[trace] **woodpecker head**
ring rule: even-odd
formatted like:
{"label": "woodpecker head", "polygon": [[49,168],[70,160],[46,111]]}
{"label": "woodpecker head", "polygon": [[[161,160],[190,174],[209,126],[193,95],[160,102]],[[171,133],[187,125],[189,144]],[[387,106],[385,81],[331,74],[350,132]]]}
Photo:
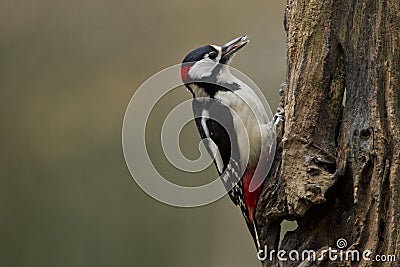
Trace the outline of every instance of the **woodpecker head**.
{"label": "woodpecker head", "polygon": [[[185,57],[181,66],[181,78],[185,85],[195,97],[199,95],[201,96],[210,95],[210,88],[207,88],[206,83],[211,83],[218,84],[222,81],[225,81],[227,77],[222,77],[225,75],[230,75],[229,69],[227,67],[236,52],[246,45],[249,42],[246,35],[243,35],[221,46],[215,45],[207,45],[196,49],[192,51]],[[195,94],[197,90],[199,94]]]}

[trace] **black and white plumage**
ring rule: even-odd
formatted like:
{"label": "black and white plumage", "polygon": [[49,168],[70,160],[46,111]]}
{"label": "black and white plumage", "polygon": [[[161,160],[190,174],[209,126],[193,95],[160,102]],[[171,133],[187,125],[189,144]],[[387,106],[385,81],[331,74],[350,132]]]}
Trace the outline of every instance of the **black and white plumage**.
{"label": "black and white plumage", "polygon": [[[192,104],[196,125],[209,153],[213,157],[218,173],[234,204],[240,207],[257,248],[261,248],[258,237],[255,216],[255,210],[258,198],[261,192],[261,184],[267,174],[268,169],[268,159],[274,154],[275,134],[275,123],[269,120],[260,99],[249,86],[231,74],[228,65],[234,54],[248,43],[246,36],[241,36],[222,46],[212,45],[203,46],[190,52],[183,61],[181,69],[181,77],[187,88],[193,96]],[[255,189],[251,187],[252,180],[260,181]]]}

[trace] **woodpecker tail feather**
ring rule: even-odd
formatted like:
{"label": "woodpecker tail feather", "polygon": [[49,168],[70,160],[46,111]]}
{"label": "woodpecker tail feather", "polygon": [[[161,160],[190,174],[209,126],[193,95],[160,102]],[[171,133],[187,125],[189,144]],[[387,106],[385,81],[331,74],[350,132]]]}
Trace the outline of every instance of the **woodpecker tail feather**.
{"label": "woodpecker tail feather", "polygon": [[255,232],[254,237],[254,241],[256,245],[257,251],[259,251],[263,248],[261,248],[261,244],[259,238],[258,232],[257,230],[256,221],[254,220],[253,222],[254,234]]}
{"label": "woodpecker tail feather", "polygon": [[258,252],[259,251],[262,249],[258,233],[257,228],[256,220],[252,220],[254,221],[252,223],[248,222],[247,225],[250,232],[252,236],[254,243]]}

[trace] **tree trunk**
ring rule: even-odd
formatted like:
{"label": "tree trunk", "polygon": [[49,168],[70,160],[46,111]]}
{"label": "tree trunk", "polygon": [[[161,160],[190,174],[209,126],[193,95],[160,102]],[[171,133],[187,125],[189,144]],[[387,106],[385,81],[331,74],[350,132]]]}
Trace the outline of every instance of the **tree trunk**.
{"label": "tree trunk", "polygon": [[[256,214],[263,244],[267,246],[268,251],[281,249],[287,252],[284,256],[288,261],[281,262],[281,266],[400,266],[400,66],[400,1],[395,0],[288,0],[285,18],[285,28],[287,32],[287,78],[284,96],[285,122],[278,130],[279,143],[274,164],[266,181]],[[297,221],[299,228],[286,234],[279,249],[280,224],[284,219]],[[332,260],[324,250],[330,248],[345,252],[358,250],[360,254],[359,260],[350,256]],[[303,250],[314,250],[322,260],[309,260],[301,258]],[[278,266],[276,251],[272,258],[264,261],[262,266]],[[376,261],[376,255],[395,256],[385,263]],[[300,255],[299,260],[289,260],[289,250],[296,250]],[[372,252],[365,259],[362,254],[366,249]],[[348,244],[337,244],[338,239]]]}

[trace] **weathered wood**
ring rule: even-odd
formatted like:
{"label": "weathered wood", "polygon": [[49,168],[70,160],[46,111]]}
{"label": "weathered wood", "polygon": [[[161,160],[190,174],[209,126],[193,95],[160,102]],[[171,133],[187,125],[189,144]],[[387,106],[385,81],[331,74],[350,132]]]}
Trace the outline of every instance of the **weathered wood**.
{"label": "weathered wood", "polygon": [[[285,26],[287,33],[287,85],[284,96],[285,108],[285,120],[283,128],[279,130],[281,139],[273,167],[269,175],[257,208],[257,217],[263,242],[270,249],[278,249],[279,225],[283,219],[296,219],[299,226],[297,230],[286,234],[280,248],[287,251],[311,249],[318,251],[325,247],[336,248],[336,239],[345,238],[350,249],[371,250],[374,255],[395,255],[397,261],[383,263],[361,260],[357,262],[344,261],[284,262],[283,266],[400,266],[400,25],[400,2],[396,0],[379,1],[367,0],[288,0],[285,18]],[[263,266],[277,266],[276,260],[263,262]]]}

